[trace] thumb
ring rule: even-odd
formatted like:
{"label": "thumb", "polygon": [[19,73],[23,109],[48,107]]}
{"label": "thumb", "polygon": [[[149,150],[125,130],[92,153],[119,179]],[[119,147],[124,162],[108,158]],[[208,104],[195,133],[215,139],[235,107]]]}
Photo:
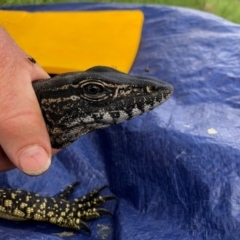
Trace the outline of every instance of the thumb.
{"label": "thumb", "polygon": [[[20,49],[15,44],[9,37],[5,43],[5,49],[0,49],[1,57],[5,56],[4,61],[0,61],[0,134],[0,143],[2,150],[15,166],[24,172],[30,175],[37,175],[42,173],[48,169],[51,160],[51,148],[49,138],[43,118],[38,103],[35,93],[32,87],[32,80],[40,78],[48,78],[48,76],[38,65],[33,63],[27,59],[28,56]],[[0,33],[0,39],[2,39]],[[5,52],[6,54],[1,54]]]}

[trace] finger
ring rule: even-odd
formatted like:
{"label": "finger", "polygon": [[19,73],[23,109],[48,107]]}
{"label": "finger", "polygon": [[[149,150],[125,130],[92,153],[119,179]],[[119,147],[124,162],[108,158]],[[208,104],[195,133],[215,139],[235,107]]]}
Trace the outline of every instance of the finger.
{"label": "finger", "polygon": [[31,83],[21,81],[20,76],[11,79],[11,76],[8,76],[10,85],[2,87],[5,91],[0,93],[0,107],[1,111],[0,118],[0,144],[9,158],[13,163],[17,167],[24,172],[31,175],[37,175],[47,170],[50,164],[50,157],[51,150],[48,135],[44,121],[39,108],[37,99],[33,89]]}
{"label": "finger", "polygon": [[[17,167],[10,161],[10,160],[1,147],[0,145],[0,172],[2,172],[14,169],[15,168]],[[54,155],[61,150],[59,149],[52,149],[52,155]]]}

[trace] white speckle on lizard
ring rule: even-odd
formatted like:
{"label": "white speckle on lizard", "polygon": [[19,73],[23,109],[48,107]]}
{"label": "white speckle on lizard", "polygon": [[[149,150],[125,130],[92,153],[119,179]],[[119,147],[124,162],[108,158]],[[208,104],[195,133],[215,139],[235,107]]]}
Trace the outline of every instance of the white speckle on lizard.
{"label": "white speckle on lizard", "polygon": [[138,115],[142,114],[142,112],[136,105],[135,108],[132,109],[132,115],[135,116],[140,116]]}
{"label": "white speckle on lizard", "polygon": [[103,120],[107,123],[112,123],[113,121],[113,119],[109,113],[108,112],[103,115]]}
{"label": "white speckle on lizard", "polygon": [[151,109],[151,105],[147,104],[145,104],[144,107],[144,111],[146,112],[150,110]]}
{"label": "white speckle on lizard", "polygon": [[95,119],[89,116],[88,116],[84,118],[82,118],[82,122],[85,123],[92,123],[96,120]]}
{"label": "white speckle on lizard", "polygon": [[119,111],[120,116],[117,120],[116,123],[120,123],[124,121],[129,119],[129,115],[124,111]]}

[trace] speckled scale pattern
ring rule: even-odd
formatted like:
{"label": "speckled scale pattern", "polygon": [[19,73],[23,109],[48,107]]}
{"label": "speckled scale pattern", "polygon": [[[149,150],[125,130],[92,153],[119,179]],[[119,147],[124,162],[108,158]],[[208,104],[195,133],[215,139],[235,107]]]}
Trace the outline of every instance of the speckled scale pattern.
{"label": "speckled scale pattern", "polygon": [[88,226],[83,222],[86,221],[91,220],[99,217],[103,214],[108,214],[107,210],[102,209],[98,210],[98,206],[109,200],[116,198],[112,196],[103,197],[98,195],[103,188],[101,188],[94,190],[90,193],[85,196],[71,200],[66,200],[72,192],[74,188],[77,184],[72,184],[67,187],[57,198],[39,196],[41,195],[35,193],[17,189],[18,190],[10,189],[0,189],[0,217],[11,220],[15,220],[19,221],[24,220],[29,220],[44,221],[52,223],[62,227],[70,228],[78,230],[83,229],[88,231]]}

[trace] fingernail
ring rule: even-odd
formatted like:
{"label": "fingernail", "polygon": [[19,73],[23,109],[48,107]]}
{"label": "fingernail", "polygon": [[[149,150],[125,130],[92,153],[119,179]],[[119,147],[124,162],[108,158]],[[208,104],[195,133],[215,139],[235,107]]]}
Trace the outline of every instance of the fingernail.
{"label": "fingernail", "polygon": [[51,158],[44,148],[38,145],[34,145],[26,148],[21,151],[18,159],[21,170],[25,173],[29,175],[38,175],[46,171],[49,167],[51,162]]}

